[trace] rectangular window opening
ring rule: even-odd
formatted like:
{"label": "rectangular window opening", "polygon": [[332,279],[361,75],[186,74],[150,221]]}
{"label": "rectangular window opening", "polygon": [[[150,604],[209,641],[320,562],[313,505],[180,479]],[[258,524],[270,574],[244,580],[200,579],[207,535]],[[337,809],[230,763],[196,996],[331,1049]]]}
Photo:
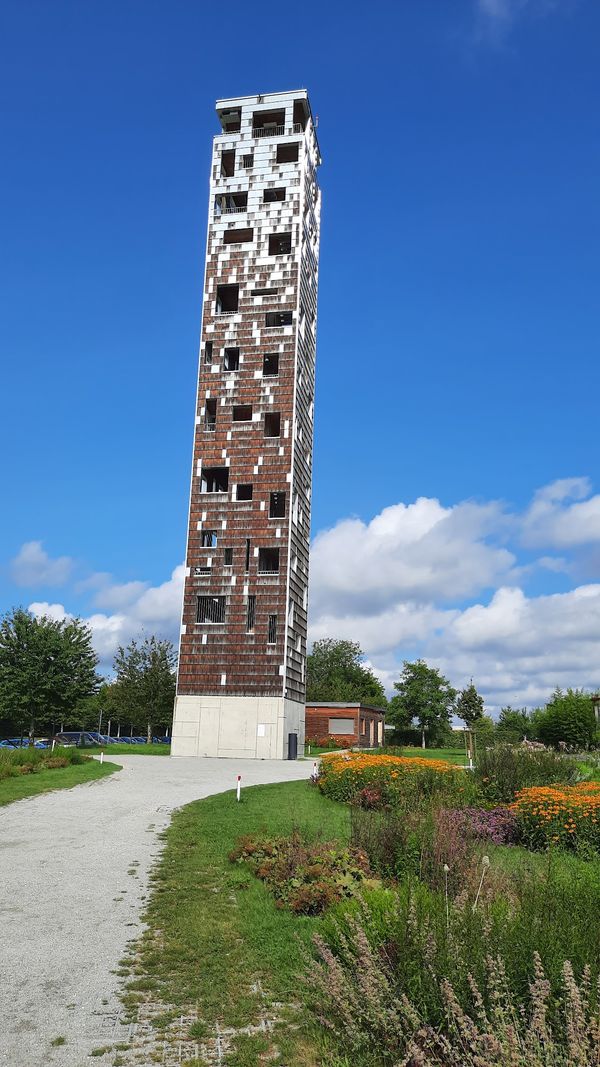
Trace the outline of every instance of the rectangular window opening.
{"label": "rectangular window opening", "polygon": [[236,501],[250,501],[253,497],[253,484],[238,484],[236,488]]}
{"label": "rectangular window opening", "polygon": [[292,237],[291,233],[281,233],[279,234],[270,234],[268,241],[268,253],[270,256],[275,255],[282,255],[291,253],[292,249]]}
{"label": "rectangular window opening", "polygon": [[269,548],[259,548],[258,570],[259,574],[279,574],[279,558],[280,550],[277,548]]}
{"label": "rectangular window opening", "polygon": [[205,401],[205,413],[204,426],[207,431],[215,431],[216,425],[217,402],[215,398],[210,398]]}
{"label": "rectangular window opening", "polygon": [[277,163],[286,163],[297,162],[299,158],[299,152],[300,142],[285,143],[285,142],[277,145],[276,158]]}
{"label": "rectangular window opening", "polygon": [[199,623],[209,623],[214,624],[223,623],[225,618],[225,596],[198,596],[197,601],[197,608],[196,621]]}
{"label": "rectangular window opening", "polygon": [[223,110],[218,113],[218,117],[221,124],[222,129],[224,133],[236,133],[240,131],[241,123],[241,110],[238,106],[238,108]]}
{"label": "rectangular window opening", "polygon": [[254,157],[253,153],[252,153],[242,155],[242,168],[246,170],[252,168],[254,161]]}
{"label": "rectangular window opening", "polygon": [[271,614],[268,618],[268,638],[267,642],[270,646],[276,644],[277,638],[277,614]]}
{"label": "rectangular window opening", "polygon": [[277,438],[280,436],[281,416],[279,412],[270,412],[265,414],[264,425],[264,436],[268,438]]}
{"label": "rectangular window opening", "polygon": [[224,567],[232,567],[233,563],[233,547],[226,547],[224,550]]}
{"label": "rectangular window opening", "polygon": [[228,371],[235,371],[239,369],[240,355],[240,349],[237,347],[224,348],[224,369]]}
{"label": "rectangular window opening", "polygon": [[279,353],[265,353],[263,356],[263,376],[267,377],[278,376],[279,370]]}
{"label": "rectangular window opening", "polygon": [[282,202],[285,201],[286,190],[284,186],[279,188],[269,189],[264,189],[263,200],[264,203]]}
{"label": "rectangular window opening", "polygon": [[308,110],[306,103],[304,100],[295,100],[293,106],[293,122],[295,127],[299,126],[305,131],[308,114],[307,113]]}
{"label": "rectangular window opening", "polygon": [[253,113],[253,134],[256,135],[280,134],[284,132],[285,120],[285,109],[274,109],[270,110],[258,111]]}
{"label": "rectangular window opening", "polygon": [[286,493],[281,491],[270,492],[269,518],[281,518],[285,517],[286,505]]}
{"label": "rectangular window opening", "polygon": [[229,177],[234,175],[235,167],[235,150],[226,150],[221,153],[221,177]]}
{"label": "rectangular window opening", "polygon": [[216,314],[226,314],[238,312],[239,300],[239,285],[235,284],[217,285],[216,310]]}
{"label": "rectangular window opening", "polygon": [[252,405],[233,405],[233,422],[252,422]]}
{"label": "rectangular window opening", "polygon": [[273,296],[277,295],[279,291],[278,288],[258,288],[251,291],[251,296]]}
{"label": "rectangular window opening", "polygon": [[246,632],[253,632],[255,625],[256,603],[256,595],[248,595],[247,609]]}
{"label": "rectangular window opening", "polygon": [[228,192],[218,193],[215,197],[214,213],[217,218],[225,214],[240,213],[246,211],[247,207],[248,193],[245,191],[234,193]]}
{"label": "rectangular window opening", "polygon": [[225,231],[224,234],[224,244],[249,243],[253,241],[254,233],[253,228],[233,228]]}
{"label": "rectangular window opening", "polygon": [[213,341],[206,341],[204,347],[204,364],[211,364],[213,356]]}
{"label": "rectangular window opening", "polygon": [[217,546],[217,530],[204,529],[201,533],[200,543],[203,548],[211,548]]}
{"label": "rectangular window opening", "polygon": [[227,493],[228,487],[229,471],[229,467],[204,467],[201,473],[201,493]]}
{"label": "rectangular window opening", "polygon": [[265,318],[265,324],[266,328],[276,328],[286,326],[292,324],[292,311],[281,311],[279,312],[267,312]]}
{"label": "rectangular window opening", "polygon": [[250,539],[246,539],[245,562],[245,573],[249,572],[250,564],[250,553],[251,543]]}

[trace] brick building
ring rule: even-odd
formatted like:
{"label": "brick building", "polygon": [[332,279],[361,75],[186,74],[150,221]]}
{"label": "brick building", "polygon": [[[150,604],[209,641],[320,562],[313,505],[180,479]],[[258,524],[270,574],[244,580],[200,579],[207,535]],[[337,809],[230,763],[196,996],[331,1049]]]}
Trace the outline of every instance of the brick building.
{"label": "brick building", "polygon": [[345,747],[360,747],[371,748],[381,746],[384,742],[385,713],[383,709],[358,703],[343,703],[311,702],[306,705],[305,731],[307,740],[323,744],[330,740],[338,742]]}
{"label": "brick building", "polygon": [[304,740],[305,671],[317,292],[321,197],[315,174],[321,159],[307,92],[301,91],[218,100],[216,108],[221,127],[213,146],[199,372],[184,595],[172,754],[282,758],[288,754],[288,736],[296,734],[300,751]]}

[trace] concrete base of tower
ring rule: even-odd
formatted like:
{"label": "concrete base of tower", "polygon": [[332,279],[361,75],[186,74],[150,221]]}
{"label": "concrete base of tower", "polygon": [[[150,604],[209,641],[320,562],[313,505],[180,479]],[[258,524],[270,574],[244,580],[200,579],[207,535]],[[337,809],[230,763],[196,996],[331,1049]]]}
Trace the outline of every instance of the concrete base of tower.
{"label": "concrete base of tower", "polygon": [[303,704],[284,698],[204,695],[200,696],[181,695],[176,698],[171,747],[171,756],[182,756],[272,759],[286,759],[288,755],[288,734],[297,733],[299,757],[304,754],[305,708]]}

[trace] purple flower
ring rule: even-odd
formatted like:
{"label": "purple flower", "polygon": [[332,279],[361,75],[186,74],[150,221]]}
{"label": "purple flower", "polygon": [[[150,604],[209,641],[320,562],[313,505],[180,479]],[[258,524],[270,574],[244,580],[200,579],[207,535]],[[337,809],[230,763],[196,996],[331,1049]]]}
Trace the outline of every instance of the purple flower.
{"label": "purple flower", "polygon": [[466,808],[448,811],[448,815],[456,821],[456,825],[464,832],[469,833],[478,838],[497,844],[511,844],[517,840],[517,819],[513,812],[505,808],[497,808],[489,810],[474,808]]}

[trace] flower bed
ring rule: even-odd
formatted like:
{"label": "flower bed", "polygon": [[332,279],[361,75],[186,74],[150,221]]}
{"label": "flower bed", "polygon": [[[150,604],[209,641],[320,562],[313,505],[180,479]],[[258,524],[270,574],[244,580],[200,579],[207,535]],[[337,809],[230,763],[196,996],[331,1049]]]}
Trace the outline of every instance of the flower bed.
{"label": "flower bed", "polygon": [[437,794],[448,795],[460,805],[472,792],[472,784],[467,774],[460,768],[443,760],[416,757],[412,758],[391,755],[350,752],[322,756],[318,781],[319,788],[326,796],[339,801],[353,801],[370,808],[392,806],[401,797],[414,794],[428,797]]}
{"label": "flower bed", "polygon": [[558,848],[577,851],[588,850],[600,853],[600,782],[584,782],[574,786],[563,786],[531,787],[520,790],[516,795],[514,803],[510,806],[517,816],[521,838],[526,847],[537,850],[553,846]]}

